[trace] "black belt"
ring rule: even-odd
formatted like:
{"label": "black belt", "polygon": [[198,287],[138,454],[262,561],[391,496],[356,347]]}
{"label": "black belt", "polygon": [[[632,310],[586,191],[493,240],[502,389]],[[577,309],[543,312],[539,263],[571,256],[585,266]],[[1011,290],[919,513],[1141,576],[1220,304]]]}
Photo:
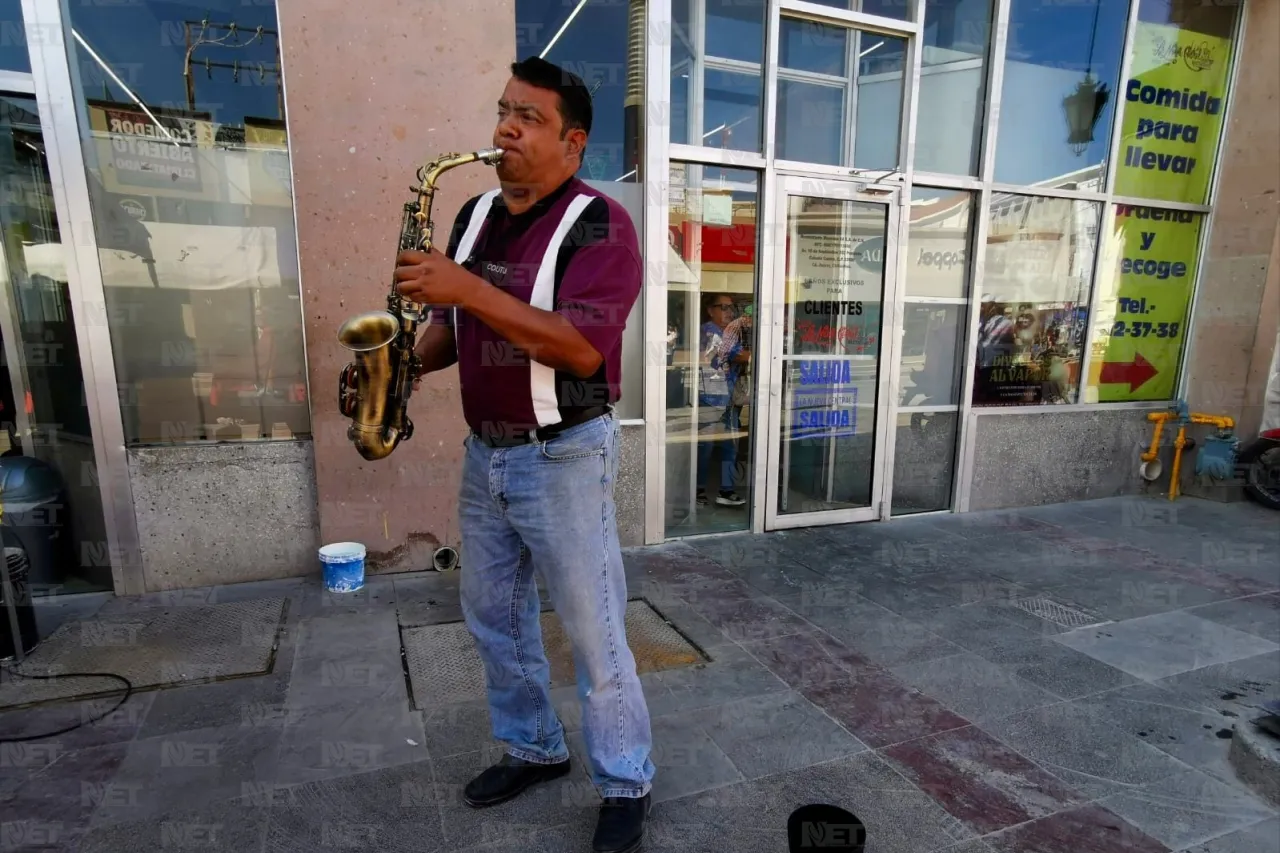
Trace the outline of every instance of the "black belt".
{"label": "black belt", "polygon": [[534,429],[523,429],[505,428],[501,425],[496,425],[492,434],[484,434],[472,429],[472,434],[485,445],[495,448],[519,446],[548,441],[564,431],[611,412],[612,406],[596,406],[572,413],[556,424]]}

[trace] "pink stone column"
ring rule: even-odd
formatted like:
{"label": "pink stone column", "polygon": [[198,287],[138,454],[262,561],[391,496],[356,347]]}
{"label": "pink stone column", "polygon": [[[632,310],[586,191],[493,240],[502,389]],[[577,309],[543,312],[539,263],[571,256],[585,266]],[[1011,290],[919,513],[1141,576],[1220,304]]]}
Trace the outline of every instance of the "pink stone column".
{"label": "pink stone column", "polygon": [[1225,143],[1221,154],[1219,188],[1205,263],[1200,273],[1199,293],[1193,324],[1193,348],[1187,365],[1189,381],[1188,401],[1192,410],[1237,418],[1243,436],[1256,429],[1261,417],[1261,385],[1249,383],[1257,346],[1264,348],[1259,357],[1268,364],[1275,337],[1277,306],[1274,288],[1268,297],[1267,283],[1280,210],[1280,64],[1275,35],[1280,29],[1280,3],[1275,0],[1249,0],[1248,18],[1240,47],[1238,80],[1228,105]]}
{"label": "pink stone column", "polygon": [[[478,5],[410,0],[278,0],[295,198],[314,443],[315,469],[322,542],[359,541],[368,547],[370,572],[424,569],[438,544],[459,545],[456,505],[464,428],[455,368],[428,379],[410,401],[415,434],[384,461],[365,462],[345,436],[349,421],[337,411],[338,376],[350,355],[337,341],[338,326],[353,314],[384,307],[391,280],[402,209],[418,165],[443,153],[490,146],[497,102],[515,56],[514,0],[478,0]],[[455,169],[442,176],[433,211],[436,242],[442,248],[454,217],[466,199],[495,185],[492,168],[478,165]]]}

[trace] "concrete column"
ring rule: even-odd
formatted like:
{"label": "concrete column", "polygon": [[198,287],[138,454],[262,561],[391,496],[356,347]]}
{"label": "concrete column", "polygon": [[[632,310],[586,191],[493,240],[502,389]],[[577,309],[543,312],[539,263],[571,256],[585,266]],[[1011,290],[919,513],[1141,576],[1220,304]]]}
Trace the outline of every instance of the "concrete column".
{"label": "concrete column", "polygon": [[[497,102],[515,56],[514,0],[477,0],[478,5],[404,0],[279,0],[288,121],[295,191],[321,537],[322,542],[353,540],[367,545],[370,572],[425,569],[437,544],[458,545],[456,502],[464,429],[455,368],[426,381],[409,404],[416,434],[385,460],[366,463],[344,436],[349,422],[337,410],[338,375],[350,357],[335,339],[338,327],[350,315],[384,306],[391,281],[403,203],[409,199],[417,165],[442,153],[491,145]],[[495,185],[492,168],[477,165],[444,174],[432,212],[440,246],[464,200]]]}
{"label": "concrete column", "polygon": [[1280,214],[1280,55],[1280,0],[1247,0],[1248,18],[1240,51],[1238,81],[1229,105],[1226,142],[1219,165],[1221,175],[1206,264],[1201,273],[1199,297],[1192,327],[1194,335],[1188,369],[1188,402],[1192,410],[1235,417],[1245,433],[1261,421],[1263,383],[1250,382],[1255,347],[1263,346],[1268,364],[1275,337],[1275,320],[1280,301],[1276,291],[1266,292]]}

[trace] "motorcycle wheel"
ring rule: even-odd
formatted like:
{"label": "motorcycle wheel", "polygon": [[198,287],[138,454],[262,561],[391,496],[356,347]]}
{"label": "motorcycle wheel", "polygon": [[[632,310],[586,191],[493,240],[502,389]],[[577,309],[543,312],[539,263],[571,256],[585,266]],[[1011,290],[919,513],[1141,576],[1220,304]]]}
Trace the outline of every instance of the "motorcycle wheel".
{"label": "motorcycle wheel", "polygon": [[1243,468],[1244,480],[1243,487],[1246,497],[1262,506],[1275,510],[1280,510],[1280,447],[1275,440],[1259,437],[1242,449],[1237,456],[1237,462]]}

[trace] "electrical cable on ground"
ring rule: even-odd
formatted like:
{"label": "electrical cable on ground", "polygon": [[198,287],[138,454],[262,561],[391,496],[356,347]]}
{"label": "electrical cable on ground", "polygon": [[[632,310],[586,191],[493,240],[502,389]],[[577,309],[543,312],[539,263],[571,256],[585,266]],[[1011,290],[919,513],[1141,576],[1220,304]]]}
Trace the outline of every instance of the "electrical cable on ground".
{"label": "electrical cable on ground", "polygon": [[[25,678],[31,680],[56,680],[62,678],[87,677],[112,678],[124,683],[125,692],[116,705],[103,714],[51,732],[20,737],[0,737],[0,744],[26,742],[57,736],[100,721],[118,710],[131,696],[133,687],[129,679],[114,673],[62,673],[54,675],[30,675],[15,671],[12,666],[0,666],[0,674],[8,672],[11,677]],[[0,591],[7,587],[11,590],[2,603],[11,611],[15,610],[16,602],[12,600],[16,595],[8,581],[8,566],[6,561],[0,568],[0,572],[5,572],[4,587],[0,587]],[[15,634],[15,645],[18,657],[22,658],[22,641],[18,634],[18,629],[15,615],[15,624],[11,627]],[[3,524],[4,512],[3,494],[4,479],[0,479],[0,524]]]}
{"label": "electrical cable on ground", "polygon": [[131,696],[133,687],[129,679],[114,673],[62,673],[55,675],[32,675],[16,672],[7,667],[0,667],[0,672],[6,672],[15,677],[37,680],[55,680],[63,678],[84,677],[113,678],[125,684],[125,692],[118,702],[106,712],[94,717],[57,730],[45,733],[20,737],[0,737],[0,743],[15,743],[39,740],[60,735],[97,722],[109,716],[121,707]]}

